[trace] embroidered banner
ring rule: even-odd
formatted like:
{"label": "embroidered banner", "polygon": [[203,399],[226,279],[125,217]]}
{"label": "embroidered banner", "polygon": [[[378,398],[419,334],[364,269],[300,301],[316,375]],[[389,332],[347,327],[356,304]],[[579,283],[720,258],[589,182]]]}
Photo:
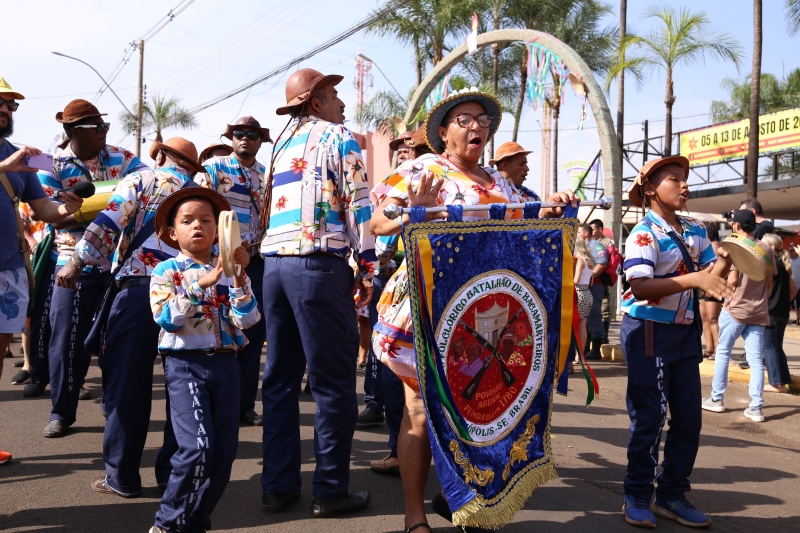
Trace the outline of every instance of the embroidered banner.
{"label": "embroidered banner", "polygon": [[550,445],[550,414],[558,375],[564,368],[571,337],[573,300],[572,251],[577,219],[531,220],[522,219],[409,224],[404,231],[420,392],[427,410],[431,443],[437,472],[456,525],[498,528],[508,524],[537,486],[557,477]]}

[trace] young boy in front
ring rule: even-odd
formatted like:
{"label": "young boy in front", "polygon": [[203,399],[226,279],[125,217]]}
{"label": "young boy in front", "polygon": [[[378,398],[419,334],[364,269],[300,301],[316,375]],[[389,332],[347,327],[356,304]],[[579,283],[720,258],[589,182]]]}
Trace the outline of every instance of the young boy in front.
{"label": "young boy in front", "polygon": [[231,209],[228,203],[217,191],[201,188],[185,188],[172,195],[158,207],[154,227],[161,240],[180,251],[178,257],[161,262],[154,268],[150,286],[151,307],[156,321],[161,327],[158,352],[165,354],[165,384],[168,392],[172,425],[180,450],[171,458],[172,472],[150,533],[202,532],[211,529],[210,516],[228,483],[238,444],[240,370],[235,354],[248,342],[242,331],[261,319],[245,270],[250,256],[241,246],[235,251],[234,262],[241,266],[234,278],[225,277],[220,258],[213,252],[219,212]]}
{"label": "young boy in front", "polygon": [[[702,360],[700,335],[701,327],[697,291],[701,290],[713,297],[720,299],[731,296],[733,288],[724,278],[730,266],[726,253],[721,250],[718,261],[708,239],[704,226],[690,218],[676,215],[686,206],[689,195],[687,180],[690,164],[685,157],[674,156],[648,162],[640,171],[629,193],[631,205],[649,208],[648,214],[633,228],[626,242],[624,269],[631,288],[623,297],[620,338],[628,369],[627,406],[631,423],[627,454],[628,462],[624,486],[625,497],[622,511],[627,522],[640,527],[655,528],[657,515],[691,527],[708,527],[711,523],[711,518],[696,509],[685,498],[698,448],[702,419],[699,365]],[[662,429],[666,421],[668,406],[671,417],[664,447],[663,468],[653,497]]]}

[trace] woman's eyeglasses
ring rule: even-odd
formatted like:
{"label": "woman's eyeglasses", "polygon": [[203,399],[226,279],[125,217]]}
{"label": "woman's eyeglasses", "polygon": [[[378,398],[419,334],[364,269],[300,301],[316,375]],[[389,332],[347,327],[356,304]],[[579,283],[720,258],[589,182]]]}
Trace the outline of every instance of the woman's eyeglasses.
{"label": "woman's eyeglasses", "polygon": [[0,99],[0,109],[4,106],[6,106],[9,111],[14,112],[18,109],[19,105],[19,103],[15,101],[11,100]]}
{"label": "woman's eyeglasses", "polygon": [[487,128],[492,124],[493,117],[487,114],[481,114],[476,117],[469,114],[459,114],[452,120],[460,126],[464,128],[468,128],[477,120],[479,126],[483,128]]}
{"label": "woman's eyeglasses", "polygon": [[100,134],[107,133],[110,128],[110,123],[104,122],[99,124],[95,124],[77,125],[71,127],[75,128],[90,129],[94,129]]}
{"label": "woman's eyeglasses", "polygon": [[251,141],[255,141],[260,140],[261,136],[260,132],[249,130],[251,131],[238,130],[234,130],[232,134],[234,138],[238,140],[242,140],[246,137]]}

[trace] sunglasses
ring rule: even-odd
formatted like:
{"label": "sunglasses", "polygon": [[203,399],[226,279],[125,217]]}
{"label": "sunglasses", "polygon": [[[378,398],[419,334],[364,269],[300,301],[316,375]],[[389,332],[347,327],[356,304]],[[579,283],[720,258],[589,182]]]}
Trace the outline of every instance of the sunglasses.
{"label": "sunglasses", "polygon": [[100,134],[107,133],[110,128],[110,123],[104,122],[102,123],[98,124],[80,125],[76,125],[72,128],[94,129]]}
{"label": "sunglasses", "polygon": [[464,128],[469,128],[477,119],[478,125],[482,128],[488,128],[491,124],[493,119],[494,118],[487,114],[482,114],[476,117],[468,114],[459,114],[452,120],[460,126]]}
{"label": "sunglasses", "polygon": [[238,140],[242,140],[246,137],[251,141],[256,141],[262,138],[260,132],[239,130],[234,130],[232,134],[234,138]]}
{"label": "sunglasses", "polygon": [[19,105],[19,103],[13,100],[10,100],[0,99],[0,109],[4,106],[6,106],[9,111],[14,112],[18,109]]}

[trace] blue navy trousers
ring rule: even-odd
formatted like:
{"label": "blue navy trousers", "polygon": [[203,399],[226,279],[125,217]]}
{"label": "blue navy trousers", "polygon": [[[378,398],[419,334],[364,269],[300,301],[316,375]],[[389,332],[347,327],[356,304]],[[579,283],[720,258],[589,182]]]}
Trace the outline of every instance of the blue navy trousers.
{"label": "blue navy trousers", "polygon": [[[628,370],[627,407],[631,422],[627,455],[628,463],[624,486],[624,493],[647,498],[653,494],[653,478],[659,479],[655,496],[669,500],[675,500],[691,489],[689,479],[697,454],[702,423],[701,392],[699,365],[702,361],[699,329],[694,325],[667,324],[637,319],[624,315],[620,331],[620,338]],[[668,406],[671,417],[664,445],[664,457],[661,473],[657,476],[659,449],[663,427],[667,419]]]}
{"label": "blue navy trousers", "polygon": [[356,392],[356,363],[359,341],[352,291],[354,280],[353,271],[344,259],[333,255],[317,253],[307,256],[271,256],[265,258],[263,289],[263,305],[267,331],[267,352],[262,389],[263,412],[270,416],[263,426],[263,466],[261,480],[263,492],[296,492],[301,490],[301,463],[298,391],[307,364],[309,381],[316,403],[314,443],[316,466],[312,481],[314,498],[341,499],[347,497],[349,484],[351,446],[356,423],[358,404]]}
{"label": "blue navy trousers", "polygon": [[55,275],[56,261],[51,259],[42,277],[42,285],[39,289],[33,307],[30,321],[29,352],[31,381],[46,384],[50,382],[49,357],[49,346],[51,337],[50,310],[52,295],[55,284]]}
{"label": "blue navy trousers", "polygon": [[[103,440],[103,454],[108,486],[123,495],[135,495],[141,491],[140,463],[149,428],[152,397],[153,369],[158,350],[159,327],[154,320],[149,303],[149,283],[123,290],[116,295],[109,314],[105,347],[97,359],[102,372],[105,410],[107,414]],[[168,419],[164,430],[166,443],[175,438],[171,436],[172,428]],[[168,461],[170,457],[159,454],[159,461]],[[156,472],[161,468],[157,462]]]}
{"label": "blue navy trousers", "polygon": [[243,331],[249,343],[236,354],[241,371],[241,383],[240,414],[254,409],[260,379],[260,359],[266,335],[266,327],[263,310],[261,303],[262,297],[263,263],[260,257],[253,257],[245,271],[251,282],[252,290],[262,316],[258,323]]}
{"label": "blue navy trousers", "polygon": [[[375,410],[385,410],[385,417],[389,433],[388,447],[390,448],[392,456],[397,456],[397,443],[405,402],[403,385],[401,380],[378,360],[370,342],[364,387],[366,395],[365,402]],[[373,329],[378,320],[377,304],[389,277],[381,276],[374,276],[373,281],[373,296],[369,306],[370,325]]]}
{"label": "blue navy trousers", "polygon": [[588,338],[603,338],[605,334],[602,315],[602,302],[605,292],[605,288],[603,284],[599,283],[590,286],[590,292],[592,295],[592,304],[590,312],[587,318],[587,324]]}
{"label": "blue navy trousers", "polygon": [[[91,328],[94,313],[109,278],[110,273],[100,273],[96,271],[89,273],[82,273],[77,280],[78,290],[54,286],[50,304],[50,318],[51,335],[49,347],[49,364],[52,407],[50,420],[62,420],[69,424],[75,423],[80,388],[83,384],[90,365],[91,356],[84,347],[84,342]],[[61,267],[56,267],[57,274]]]}
{"label": "blue navy trousers", "polygon": [[170,400],[170,414],[174,434],[178,444],[178,450],[171,458],[171,472],[166,490],[161,500],[161,505],[155,516],[155,525],[172,532],[199,533],[211,529],[210,516],[228,484],[238,445],[240,381],[241,369],[233,354],[192,355],[176,352],[165,355],[165,382]]}

